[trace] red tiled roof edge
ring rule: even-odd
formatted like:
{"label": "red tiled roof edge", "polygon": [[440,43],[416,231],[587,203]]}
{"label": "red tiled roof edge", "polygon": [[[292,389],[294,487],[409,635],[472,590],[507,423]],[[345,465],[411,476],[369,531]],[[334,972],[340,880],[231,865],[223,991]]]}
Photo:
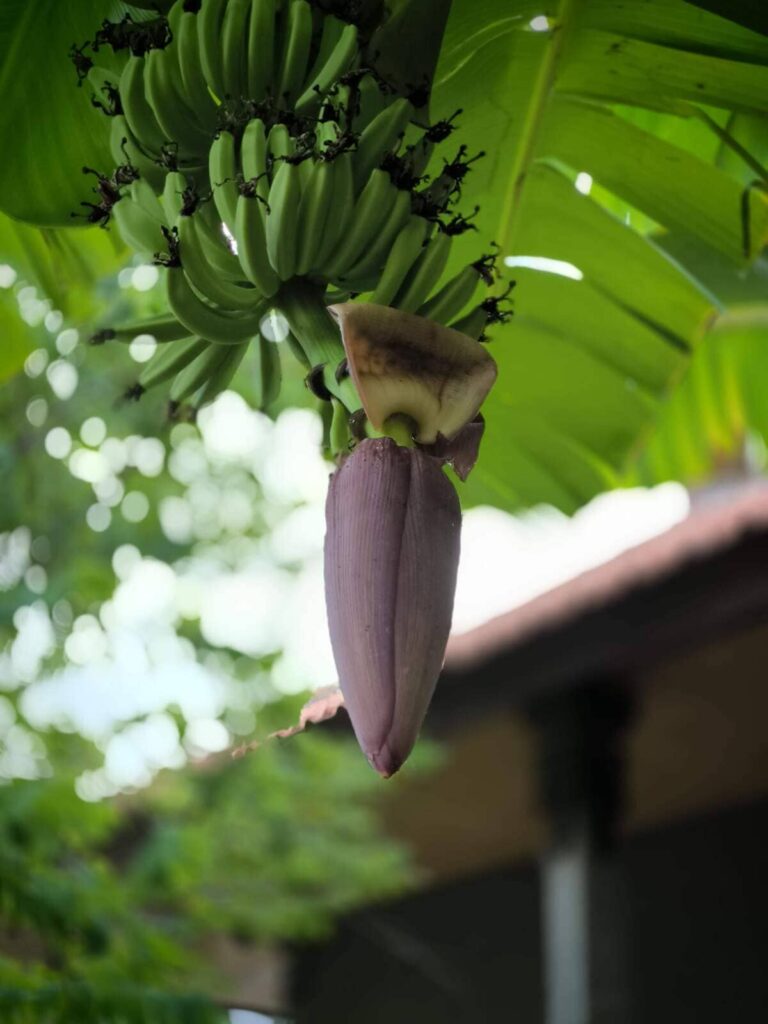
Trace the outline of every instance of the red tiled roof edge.
{"label": "red tiled roof edge", "polygon": [[628,550],[609,561],[583,573],[519,607],[492,619],[471,631],[451,637],[447,649],[445,665],[448,669],[464,670],[503,649],[510,648],[538,633],[576,618],[590,610],[596,609],[635,589],[672,575],[683,566],[728,548],[750,532],[768,532],[768,481],[761,480],[745,484],[726,496],[712,499],[710,503],[694,509],[686,519],[663,533]]}

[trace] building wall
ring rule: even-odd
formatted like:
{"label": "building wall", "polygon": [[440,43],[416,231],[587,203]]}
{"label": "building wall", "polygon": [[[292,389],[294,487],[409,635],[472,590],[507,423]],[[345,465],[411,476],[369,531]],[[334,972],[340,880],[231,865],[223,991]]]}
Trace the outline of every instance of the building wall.
{"label": "building wall", "polygon": [[[428,1024],[539,1024],[543,1018],[537,871],[529,864],[436,888],[399,902],[353,915],[342,923],[335,938],[324,946],[299,953],[295,961],[293,988],[297,1024]],[[708,1024],[765,1019],[768,1000],[768,802],[763,801],[626,838],[618,855],[625,874],[630,927],[631,1024]]]}

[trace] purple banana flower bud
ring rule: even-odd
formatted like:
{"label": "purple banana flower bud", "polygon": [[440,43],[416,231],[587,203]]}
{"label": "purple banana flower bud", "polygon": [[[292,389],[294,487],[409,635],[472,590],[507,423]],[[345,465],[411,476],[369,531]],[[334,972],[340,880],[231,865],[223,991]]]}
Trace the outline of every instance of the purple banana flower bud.
{"label": "purple banana flower bud", "polygon": [[332,476],[326,505],[325,574],[326,600],[331,639],[345,704],[360,746],[374,768],[385,778],[395,773],[409,756],[427,710],[442,664],[451,621],[459,556],[461,515],[458,497],[437,459],[416,448],[405,448],[386,437],[363,440]]}

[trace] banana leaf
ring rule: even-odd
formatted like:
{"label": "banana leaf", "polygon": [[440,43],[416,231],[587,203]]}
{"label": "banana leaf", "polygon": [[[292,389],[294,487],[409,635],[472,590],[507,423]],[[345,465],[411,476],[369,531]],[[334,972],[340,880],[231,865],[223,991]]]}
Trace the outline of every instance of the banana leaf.
{"label": "banana leaf", "polygon": [[[620,5],[603,0],[565,0],[545,5],[504,0],[455,0],[446,30],[433,96],[433,115],[443,118],[463,107],[461,140],[471,152],[486,151],[471,175],[472,196],[479,202],[478,235],[466,234],[456,248],[456,264],[475,256],[484,239],[496,239],[517,283],[514,319],[493,331],[492,352],[499,364],[499,380],[486,405],[487,434],[480,461],[462,492],[464,503],[487,502],[509,509],[545,501],[571,512],[600,490],[620,483],[688,365],[691,354],[722,315],[725,307],[682,260],[667,253],[658,240],[671,230],[687,238],[694,252],[713,251],[734,267],[748,266],[768,241],[768,193],[745,185],[760,163],[753,142],[765,139],[768,109],[768,38],[680,0],[630,0]],[[737,120],[752,127],[741,139],[733,134]],[[577,188],[587,174],[591,189]]]}

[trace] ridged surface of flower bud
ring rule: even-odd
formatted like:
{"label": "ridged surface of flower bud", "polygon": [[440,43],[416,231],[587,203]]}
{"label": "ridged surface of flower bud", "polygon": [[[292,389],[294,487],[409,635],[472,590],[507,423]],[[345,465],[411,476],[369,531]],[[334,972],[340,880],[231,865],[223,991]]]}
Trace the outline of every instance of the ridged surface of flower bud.
{"label": "ridged surface of flower bud", "polygon": [[436,459],[418,449],[400,447],[389,438],[363,440],[331,478],[326,508],[325,573],[326,601],[332,646],[344,699],[357,739],[373,767],[386,778],[398,770],[410,753],[427,710],[441,668],[451,621],[459,556],[461,513],[457,494]]}

